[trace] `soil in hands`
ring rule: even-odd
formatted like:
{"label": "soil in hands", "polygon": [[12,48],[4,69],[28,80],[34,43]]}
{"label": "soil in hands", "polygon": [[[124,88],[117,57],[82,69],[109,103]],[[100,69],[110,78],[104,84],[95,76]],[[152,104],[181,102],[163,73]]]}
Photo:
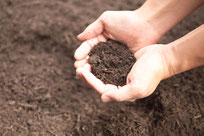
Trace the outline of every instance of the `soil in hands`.
{"label": "soil in hands", "polygon": [[[76,49],[81,43],[75,38],[81,31],[107,9],[112,10],[133,10],[141,6],[144,0],[50,0],[0,0],[0,101],[0,136],[204,136],[204,67],[200,67],[177,75],[162,81],[154,92],[150,97],[138,100],[132,103],[126,102],[113,102],[105,104],[101,102],[100,96],[77,76],[73,65],[75,60],[73,56]],[[164,36],[159,43],[169,43],[179,38],[202,24],[204,19],[203,12],[204,6],[194,12]],[[118,53],[120,56],[126,53]],[[111,75],[110,73],[107,79],[110,79]],[[126,66],[122,64],[121,69]],[[127,56],[122,58],[127,60]]]}
{"label": "soil in hands", "polygon": [[89,54],[89,56],[90,56],[88,61],[91,66],[92,72],[95,76],[101,80],[106,84],[113,84],[118,86],[122,86],[126,84],[126,80],[127,76],[136,60],[133,53],[129,50],[127,46],[123,44],[112,40],[108,40],[107,42],[102,42],[95,46],[94,47]]}

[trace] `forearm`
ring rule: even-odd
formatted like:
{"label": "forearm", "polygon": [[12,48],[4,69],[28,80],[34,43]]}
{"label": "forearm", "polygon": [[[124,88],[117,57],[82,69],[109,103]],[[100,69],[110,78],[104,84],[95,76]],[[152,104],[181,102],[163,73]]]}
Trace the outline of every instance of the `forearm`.
{"label": "forearm", "polygon": [[170,57],[166,58],[169,60],[170,64],[170,76],[172,76],[172,75],[186,71],[195,67],[204,65],[204,24],[180,39],[171,43],[168,45],[170,50]]}
{"label": "forearm", "polygon": [[139,14],[144,18],[157,30],[159,35],[161,36],[164,34],[173,27],[180,21],[189,14],[204,3],[204,0],[147,0],[142,7],[135,11]]}

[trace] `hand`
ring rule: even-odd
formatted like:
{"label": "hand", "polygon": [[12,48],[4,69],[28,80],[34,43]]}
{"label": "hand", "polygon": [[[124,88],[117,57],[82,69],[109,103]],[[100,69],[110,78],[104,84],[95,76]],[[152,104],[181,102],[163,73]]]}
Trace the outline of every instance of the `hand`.
{"label": "hand", "polygon": [[160,36],[156,30],[152,27],[150,23],[148,23],[147,19],[142,16],[138,11],[106,11],[93,23],[86,28],[78,37],[79,40],[84,41],[81,46],[77,49],[75,53],[75,57],[77,61],[85,59],[93,46],[102,41],[106,41],[107,38],[109,38],[116,41],[119,41],[125,44],[134,52],[135,52],[139,49],[145,46],[156,43],[159,40]]}
{"label": "hand", "polygon": [[[105,102],[110,100],[123,101],[130,101],[147,96],[151,94],[155,88],[151,87],[148,92],[144,89],[138,89],[141,91],[135,91],[138,93],[133,95],[133,91],[128,91],[134,85],[139,88],[141,88],[141,85],[144,84],[142,87],[145,87],[145,81],[140,80],[136,82],[133,77],[134,77],[133,71],[139,71],[134,67],[142,67],[140,68],[136,68],[142,70],[144,66],[142,66],[141,60],[136,63],[128,76],[128,84],[120,88],[116,86],[112,85],[105,85],[102,81],[98,79],[90,72],[91,68],[87,61],[89,56],[87,55],[93,47],[100,42],[105,42],[108,38],[125,43],[129,48],[131,50],[135,53],[137,59],[139,59],[141,53],[136,53],[136,51],[143,47],[156,42],[159,38],[159,35],[157,33],[146,20],[137,14],[137,12],[129,11],[108,11],[101,15],[96,21],[86,28],[84,32],[78,36],[79,39],[84,41],[78,49],[76,50],[75,55],[76,60],[75,65],[78,75],[85,79],[88,83],[90,85],[97,91],[102,95],[102,100]],[[145,79],[147,73],[151,74],[151,72],[143,72],[144,74],[143,78],[140,76],[141,79]],[[115,94],[111,94],[111,92],[115,92]],[[125,95],[120,93],[128,93]],[[155,84],[159,83],[160,79]],[[117,90],[123,90],[121,91],[116,91]],[[115,91],[110,91],[114,89]]]}
{"label": "hand", "polygon": [[[136,11],[108,11],[101,15],[96,21],[86,28],[84,32],[78,36],[78,39],[84,41],[80,47],[76,50],[75,55],[76,60],[75,65],[78,75],[85,79],[90,85],[102,95],[102,100],[105,102],[112,100],[121,101],[132,101],[136,99],[145,97],[151,94],[155,89],[161,80],[194,67],[199,66],[203,64],[203,57],[201,52],[203,47],[201,43],[203,43],[202,40],[203,31],[190,36],[193,42],[189,42],[189,35],[188,35],[180,40],[174,42],[170,45],[165,46],[161,45],[156,45],[146,46],[148,45],[156,43],[162,35],[170,29],[183,18],[204,2],[201,1],[203,0],[187,2],[184,0],[179,3],[175,0],[170,3],[165,1],[161,3],[154,0],[146,2],[141,8]],[[100,80],[95,77],[91,72],[91,67],[87,62],[88,58],[88,54],[95,45],[102,41],[106,41],[108,38],[122,42],[128,46],[134,53],[137,60],[130,72],[127,79],[127,83],[124,87],[119,87],[112,85],[106,85]],[[189,55],[194,47],[195,43],[198,47],[196,51],[195,49],[193,55]],[[181,46],[176,45],[187,45],[187,47]],[[184,6],[184,10],[181,11]],[[196,37],[198,34],[199,38]]]}
{"label": "hand", "polygon": [[165,58],[169,57],[168,50],[168,44],[167,46],[161,45],[153,45],[142,48],[134,54],[137,60],[135,64],[133,66],[127,78],[127,83],[125,86],[119,87],[109,84],[105,84],[100,80],[95,77],[90,71],[90,65],[87,63],[77,68],[77,72],[79,76],[80,76],[100,94],[101,94],[101,98],[103,102],[114,101],[133,101],[137,99],[146,97],[153,93],[160,81],[170,76],[170,74],[167,59]]}

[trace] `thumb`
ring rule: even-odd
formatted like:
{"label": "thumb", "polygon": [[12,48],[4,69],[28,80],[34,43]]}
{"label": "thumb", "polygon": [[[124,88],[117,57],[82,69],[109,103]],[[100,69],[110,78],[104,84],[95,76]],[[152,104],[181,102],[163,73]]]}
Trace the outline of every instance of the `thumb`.
{"label": "thumb", "polygon": [[88,26],[82,33],[77,36],[78,39],[82,41],[91,39],[102,33],[104,28],[103,29],[103,24],[101,20],[99,19],[97,19],[97,20]]}
{"label": "thumb", "polygon": [[101,98],[103,102],[116,101],[120,102],[123,101],[135,101],[136,99],[134,92],[135,91],[130,84],[128,84],[124,86],[119,88],[113,88],[115,89],[105,91],[101,97]]}

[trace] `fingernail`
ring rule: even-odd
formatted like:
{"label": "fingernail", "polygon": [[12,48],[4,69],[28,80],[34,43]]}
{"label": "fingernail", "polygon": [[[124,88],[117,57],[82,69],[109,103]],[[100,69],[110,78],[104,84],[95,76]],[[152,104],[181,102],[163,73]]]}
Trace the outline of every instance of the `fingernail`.
{"label": "fingernail", "polygon": [[102,101],[104,102],[108,102],[112,101],[109,97],[105,96],[103,96]]}

